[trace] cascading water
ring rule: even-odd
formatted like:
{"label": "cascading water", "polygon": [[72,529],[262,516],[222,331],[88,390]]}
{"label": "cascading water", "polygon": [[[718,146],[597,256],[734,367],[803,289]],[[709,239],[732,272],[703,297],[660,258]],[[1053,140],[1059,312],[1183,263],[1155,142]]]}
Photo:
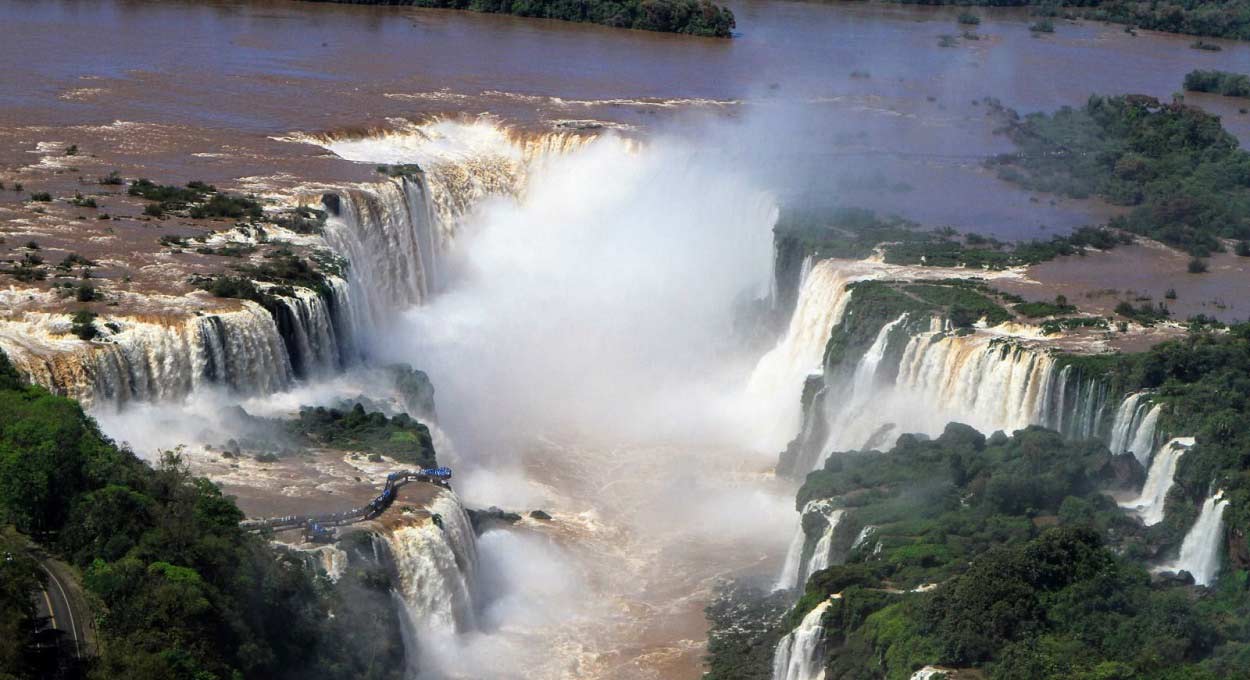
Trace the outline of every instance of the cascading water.
{"label": "cascading water", "polygon": [[1128,395],[1121,403],[1116,412],[1113,422],[1110,439],[1108,443],[1110,449],[1113,454],[1120,454],[1126,452],[1135,430],[1135,426],[1141,415],[1145,393],[1138,392]]}
{"label": "cascading water", "polygon": [[71,324],[64,315],[28,313],[22,319],[0,322],[0,347],[28,379],[54,392],[78,399],[86,406],[121,405],[131,401],[163,401],[183,398],[202,385],[219,384],[244,393],[274,392],[288,386],[293,376],[284,342],[270,313],[248,300],[236,310],[218,311],[188,317],[152,320],[120,316],[95,320],[98,339],[86,343],[69,334]]}
{"label": "cascading water", "polygon": [[395,592],[403,604],[406,644],[410,661],[418,657],[421,643],[442,639],[475,628],[474,592],[478,563],[476,541],[470,521],[458,498],[451,491],[440,491],[427,507],[432,516],[393,527],[381,534],[382,549],[389,552],[400,581]]}
{"label": "cascading water", "polygon": [[891,333],[906,320],[908,314],[904,314],[881,327],[873,343],[865,353],[857,365],[853,381],[853,394],[859,401],[866,398],[874,388],[877,378],[877,371],[886,351]]}
{"label": "cascading water", "polygon": [[834,511],[828,516],[826,526],[814,548],[805,570],[809,574],[822,570],[830,566],[833,560],[834,548],[833,544],[835,532],[845,512],[839,509]]}
{"label": "cascading water", "polygon": [[1160,567],[1158,571],[1187,571],[1192,575],[1197,585],[1210,585],[1218,575],[1221,563],[1221,550],[1224,540],[1224,530],[1223,515],[1230,501],[1223,499],[1223,491],[1218,491],[1205,500],[1198,518],[1194,525],[1186,535],[1176,560]]}
{"label": "cascading water", "polygon": [[959,414],[965,422],[985,431],[1000,429],[1009,431],[1022,428],[1032,423],[1044,422],[1054,361],[1047,353],[1031,351],[986,335],[961,336],[940,334],[936,337],[921,335],[912,338],[902,355],[897,383],[900,388],[915,395],[923,402],[933,404],[939,411]]}
{"label": "cascading water", "polygon": [[[343,325],[336,317],[335,310],[341,303],[333,298],[328,300],[320,294],[307,288],[294,288],[294,296],[283,296],[277,298],[282,307],[274,313],[279,332],[283,339],[294,374],[302,378],[328,374],[342,367],[347,349],[346,338],[340,339],[339,328]],[[331,294],[337,295],[342,289],[338,287],[331,287]]]}
{"label": "cascading water", "polygon": [[1145,465],[1153,448],[1156,435],[1157,424],[1163,409],[1163,404],[1157,404],[1150,408],[1133,429],[1133,435],[1127,447],[1127,452],[1131,453],[1137,458],[1139,462]]}
{"label": "cascading water", "polygon": [[[782,572],[775,587],[780,590],[801,587],[811,573],[829,567],[833,560],[835,532],[844,514],[844,510],[835,508],[829,500],[816,500],[808,503],[799,515],[799,521],[788,549]],[[807,550],[808,538],[804,528],[804,518],[812,515],[819,515],[824,526],[820,537],[810,552]]]}
{"label": "cascading water", "polygon": [[832,602],[828,598],[806,615],[797,628],[785,636],[778,642],[774,655],[772,680],[822,680],[824,676],[824,632],[821,624],[824,615]]}
{"label": "cascading water", "polygon": [[330,246],[350,263],[348,274],[353,300],[363,308],[358,314],[369,329],[382,327],[393,312],[424,302],[431,292],[437,252],[443,245],[423,179],[401,177],[377,184],[353,188],[343,192],[327,205],[330,214],[326,222],[325,237]]}
{"label": "cascading water", "polygon": [[1196,442],[1193,437],[1173,438],[1162,446],[1155,454],[1148,471],[1148,475],[1141,492],[1137,498],[1125,502],[1120,505],[1135,511],[1146,526],[1150,526],[1162,522],[1164,515],[1166,498],[1174,482],[1174,475],[1181,456]]}
{"label": "cascading water", "polygon": [[787,332],[780,342],[758,362],[747,388],[747,396],[753,404],[765,405],[776,410],[760,422],[767,422],[773,431],[766,434],[770,441],[783,441],[799,429],[799,410],[794,403],[806,376],[819,370],[831,329],[841,321],[851,295],[846,286],[852,279],[848,269],[831,260],[824,260],[812,267],[802,286]]}
{"label": "cascading water", "polygon": [[532,136],[520,136],[488,119],[471,121],[441,120],[372,136],[332,139],[297,136],[293,139],[317,144],[348,160],[419,167],[382,182],[356,186],[322,198],[329,214],[324,235],[332,248],[351,263],[348,274],[354,299],[364,308],[361,315],[372,329],[384,328],[396,312],[424,302],[443,285],[442,258],[458,235],[460,223],[475,205],[490,197],[520,195],[530,166],[549,155],[566,152],[585,144],[588,137],[562,133]]}

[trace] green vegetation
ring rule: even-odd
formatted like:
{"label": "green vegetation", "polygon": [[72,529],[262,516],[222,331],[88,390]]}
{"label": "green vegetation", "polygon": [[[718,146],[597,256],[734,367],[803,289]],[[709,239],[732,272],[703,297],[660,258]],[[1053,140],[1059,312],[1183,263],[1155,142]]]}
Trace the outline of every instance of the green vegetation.
{"label": "green vegetation", "polygon": [[1222,51],[1222,47],[1217,44],[1204,41],[1200,39],[1189,45],[1193,49],[1208,51]]}
{"label": "green vegetation", "polygon": [[321,407],[300,409],[300,419],[291,425],[299,432],[323,447],[384,454],[402,462],[423,467],[432,467],[436,465],[434,448],[428,427],[405,414],[389,418],[379,412],[367,413],[359,402],[349,410],[343,411]]}
{"label": "green vegetation", "polygon": [[87,310],[81,310],[71,315],[71,332],[82,340],[87,341],[91,340],[97,336],[98,332],[94,325],[97,314]]}
{"label": "green vegetation", "polygon": [[951,227],[925,231],[919,224],[894,216],[882,217],[869,210],[854,208],[839,208],[830,210],[784,210],[774,230],[776,240],[820,259],[825,258],[863,259],[879,248],[884,252],[884,260],[889,264],[979,268],[997,270],[1047,261],[1059,256],[1077,254],[1086,248],[1107,250],[1132,241],[1127,234],[1101,228],[1083,227],[1066,236],[1057,236],[1045,241],[1034,241],[1010,244],[972,233],[965,234],[961,239]]}
{"label": "green vegetation", "polygon": [[74,206],[96,209],[98,206],[94,198],[90,197],[85,197],[80,193],[76,193],[74,198],[68,200]]}
{"label": "green vegetation", "polygon": [[271,221],[275,224],[300,234],[318,234],[323,231],[327,217],[326,211],[307,207],[299,207],[275,215]]}
{"label": "green vegetation", "polygon": [[1195,257],[1190,259],[1187,265],[1187,271],[1192,274],[1206,273],[1208,270],[1208,265],[1205,259]]}
{"label": "green vegetation", "polygon": [[[1183,532],[1184,523],[1195,515],[1194,507],[1215,488],[1222,488],[1231,505],[1224,518],[1230,529],[1229,558],[1232,578],[1240,578],[1237,571],[1250,569],[1250,549],[1245,538],[1250,532],[1250,432],[1243,425],[1250,408],[1250,324],[1233,325],[1224,330],[1213,330],[1201,323],[1193,325],[1185,338],[1158,344],[1143,353],[1062,358],[1065,363],[1079,364],[1085,375],[1100,377],[1116,394],[1151,389],[1155,401],[1166,405],[1159,427],[1162,432],[1195,436],[1199,444],[1181,459],[1176,475],[1177,482],[1169,496],[1167,524],[1172,532]],[[1130,552],[1142,552],[1146,548],[1134,548]]]}
{"label": "green vegetation", "polygon": [[[32,537],[73,565],[98,615],[99,656],[86,669],[89,678],[226,680],[236,678],[344,678],[397,679],[405,672],[398,620],[377,613],[390,611],[389,580],[382,574],[358,566],[336,585],[317,575],[307,559],[269,546],[265,538],[240,531],[241,511],[209,481],[191,476],[177,453],[165,453],[154,469],[106,439],[75,402],[23,384],[0,353],[0,523]],[[0,644],[0,677],[54,677],[38,668],[39,659],[29,643],[33,635],[30,604],[35,584],[22,550],[0,564],[0,626],[8,633]],[[17,539],[6,529],[0,542],[11,547]]]}
{"label": "green vegetation", "polygon": [[1054,303],[1040,302],[1026,302],[1017,304],[1012,308],[1017,313],[1027,317],[1034,318],[1057,316],[1065,314],[1070,314],[1076,311],[1076,307],[1069,304],[1065,296],[1059,294]]}
{"label": "green vegetation", "polygon": [[990,325],[996,325],[1012,319],[1012,315],[1000,305],[976,290],[977,285],[958,282],[947,282],[941,285],[930,283],[904,285],[904,291],[928,303],[944,307],[948,318],[958,328],[968,327],[983,319]]}
{"label": "green vegetation", "polygon": [[1220,37],[1246,40],[1250,38],[1250,0],[1188,0],[1176,3],[1162,3],[1146,0],[891,0],[906,4],[1036,7],[1038,12],[1053,16],[1063,11],[1064,16],[1077,17],[1123,24],[1146,29],[1210,37]]}
{"label": "green vegetation", "polygon": [[735,25],[734,14],[728,9],[714,4],[708,0],[586,0],[574,3],[555,0],[318,0],[356,4],[405,5],[464,10],[600,24],[605,26],[715,37],[729,37]]}
{"label": "green vegetation", "polygon": [[1135,306],[1131,301],[1121,301],[1114,309],[1116,314],[1146,326],[1151,326],[1161,321],[1166,321],[1170,316],[1170,312],[1164,303],[1153,305],[1147,301]]}
{"label": "green vegetation", "polygon": [[[1100,442],[1067,442],[1058,433],[1035,427],[989,437],[954,422],[934,441],[904,434],[889,452],[848,452],[831,455],[822,469],[809,474],[795,505],[827,497],[845,510],[844,562],[811,575],[796,605],[775,631],[725,631],[711,609],[712,637],[725,643],[711,652],[709,680],[765,677],[771,657],[756,650],[794,626],[806,613],[836,593],[823,618],[827,679],[906,678],[922,666],[931,664],[975,670],[990,680],[1069,678],[1210,679],[1226,677],[1242,666],[1250,634],[1241,623],[1249,605],[1242,577],[1232,575],[1224,587],[1206,593],[1175,583],[1154,583],[1138,560],[1141,549],[1123,549],[1157,539],[1102,491],[1139,483],[1142,470],[1130,456],[1112,458]],[[758,597],[739,608],[762,610],[764,600]],[[852,546],[850,538],[870,526],[865,540]]]}
{"label": "green vegetation", "polygon": [[125,180],[121,176],[115,169],[107,175],[99,178],[97,182],[101,185],[110,186],[120,186],[125,184]]}
{"label": "green vegetation", "polygon": [[958,15],[957,20],[959,24],[975,26],[981,23],[980,17],[976,14],[968,10],[964,10]]}
{"label": "green vegetation", "polygon": [[131,182],[128,193],[152,202],[145,207],[144,214],[158,218],[169,212],[188,210],[188,216],[196,219],[213,218],[239,219],[244,218],[259,219],[264,214],[260,204],[253,198],[219,192],[214,186],[198,181],[189,182],[184,188],[171,185],[159,185],[142,178]]}
{"label": "green vegetation", "polygon": [[207,202],[191,207],[188,214],[194,219],[217,218],[240,219],[245,217],[253,219],[258,219],[262,217],[263,211],[259,203],[251,198],[241,196],[216,193]]}
{"label": "green vegetation", "polygon": [[1218,117],[1184,105],[1163,105],[1151,97],[1092,97],[1081,109],[1064,108],[1051,115],[1032,114],[1021,119],[1008,111],[1006,132],[1020,148],[1020,153],[995,158],[1000,177],[1035,190],[1058,193],[1080,198],[1095,194],[1115,204],[1133,207],[1128,215],[1111,220],[1110,226],[1156,239],[1200,257],[1224,250],[1220,239],[1250,239],[1250,154],[1240,149],[1236,138],[1221,128]]}
{"label": "green vegetation", "polygon": [[50,193],[46,192],[32,192],[30,195],[30,200],[37,202],[51,202],[53,198]]}
{"label": "green vegetation", "polygon": [[1055,29],[1053,22],[1050,18],[1043,18],[1029,26],[1029,31],[1036,33],[1053,33]]}
{"label": "green vegetation", "polygon": [[1190,72],[1184,77],[1184,90],[1219,94],[1234,97],[1250,97],[1250,76],[1217,70],[1195,70]]}

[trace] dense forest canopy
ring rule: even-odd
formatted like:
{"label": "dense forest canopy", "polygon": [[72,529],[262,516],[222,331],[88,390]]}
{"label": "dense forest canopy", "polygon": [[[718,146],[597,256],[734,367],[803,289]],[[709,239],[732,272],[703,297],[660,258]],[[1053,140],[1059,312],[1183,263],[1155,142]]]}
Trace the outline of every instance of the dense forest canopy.
{"label": "dense forest canopy", "polygon": [[729,37],[736,23],[732,11],[707,0],[314,0],[355,4],[398,5],[454,9],[600,24],[605,26],[713,37]]}
{"label": "dense forest canopy", "polygon": [[1112,203],[1132,208],[1128,215],[1111,220],[1111,226],[1150,237],[1202,257],[1226,249],[1220,239],[1250,240],[1250,154],[1241,149],[1236,138],[1222,127],[1218,117],[1184,104],[1163,104],[1148,96],[1093,97],[1081,108],[1064,107],[1053,114],[1031,114],[1022,118],[1007,110],[1005,131],[1020,149],[1016,154],[1004,154],[991,162],[999,167],[999,177],[1035,190],[1057,193],[1079,198],[1096,195]]}
{"label": "dense forest canopy", "polygon": [[1107,678],[1218,678],[1235,676],[1250,652],[1249,637],[1241,623],[1247,612],[1244,570],[1232,570],[1214,589],[1201,593],[1172,581],[1151,579],[1142,562],[1124,554],[1124,544],[1140,539],[1145,529],[1102,492],[1140,479],[1131,456],[1112,457],[1099,441],[1067,442],[1058,433],[1036,427],[988,436],[954,422],[933,441],[904,434],[890,451],[834,453],[822,469],[809,475],[796,504],[827,497],[846,510],[850,536],[868,527],[868,539],[845,548],[845,561],[811,575],[798,603],[785,617],[777,617],[776,595],[730,591],[708,611],[714,623],[730,608],[756,626],[732,630],[714,628],[710,680],[760,678],[768,647],[821,602],[831,602],[821,621],[828,646],[826,678],[905,678],[924,665],[979,669],[991,679]]}
{"label": "dense forest canopy", "polygon": [[[22,559],[1,565],[0,609],[5,640],[0,645],[0,677],[67,677],[222,680],[234,678],[399,678],[404,669],[402,643],[385,575],[350,572],[335,585],[317,573],[306,558],[272,548],[263,537],[240,531],[241,511],[210,481],[190,475],[177,453],[166,453],[155,469],[109,441],[73,401],[25,384],[0,352],[0,525],[13,526],[0,535],[0,547]],[[39,542],[77,569],[99,620],[99,658],[85,668],[53,669],[39,653],[31,601],[39,580],[26,556],[22,534]]]}

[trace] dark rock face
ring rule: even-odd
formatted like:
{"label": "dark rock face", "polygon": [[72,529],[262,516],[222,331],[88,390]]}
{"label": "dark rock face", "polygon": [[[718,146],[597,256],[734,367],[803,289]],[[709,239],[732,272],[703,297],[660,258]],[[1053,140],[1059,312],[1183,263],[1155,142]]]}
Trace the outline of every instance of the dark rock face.
{"label": "dark rock face", "polygon": [[529,515],[531,518],[539,520],[548,521],[552,519],[551,515],[546,512],[542,510],[534,510],[529,513]]}
{"label": "dark rock face", "polygon": [[1157,583],[1192,586],[1195,582],[1193,576],[1188,571],[1182,570],[1178,572],[1165,571],[1153,575],[1152,580]]}
{"label": "dark rock face", "polygon": [[396,364],[387,368],[394,375],[395,387],[402,400],[405,411],[414,418],[436,420],[435,389],[427,374],[406,364]]}
{"label": "dark rock face", "polygon": [[1146,470],[1132,454],[1112,455],[1095,476],[1111,488],[1138,489],[1144,484],[1146,476]]}
{"label": "dark rock face", "polygon": [[505,511],[497,507],[493,506],[487,509],[466,509],[475,533],[479,535],[495,525],[502,524],[511,525],[521,520],[522,516],[517,513]]}
{"label": "dark rock face", "polygon": [[336,216],[341,215],[341,198],[338,194],[326,193],[321,196],[321,203],[325,206],[326,210]]}

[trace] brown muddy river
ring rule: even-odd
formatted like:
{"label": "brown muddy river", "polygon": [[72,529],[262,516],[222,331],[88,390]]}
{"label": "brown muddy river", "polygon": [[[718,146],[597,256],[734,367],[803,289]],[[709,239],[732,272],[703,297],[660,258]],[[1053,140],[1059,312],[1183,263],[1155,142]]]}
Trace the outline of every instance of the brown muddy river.
{"label": "brown muddy river", "polygon": [[[693,112],[754,121],[782,139],[803,139],[801,154],[770,159],[780,193],[800,175],[809,195],[906,214],[925,223],[948,224],[1011,238],[1045,235],[1097,220],[1104,210],[1077,201],[1035,202],[980,170],[980,157],[1009,149],[974,102],[990,96],[1025,112],[1081,104],[1091,93],[1143,93],[1168,99],[1191,68],[1250,69],[1250,46],[1226,42],[1222,52],[1195,51],[1186,37],[1141,32],[1135,37],[1110,24],[1060,22],[1054,35],[1031,35],[1026,13],[985,9],[977,40],[958,39],[954,47],[939,47],[940,36],[961,34],[954,10],[860,4],[732,1],[740,35],[725,41],[450,11],[290,2],[159,2],[106,0],[97,2],[0,2],[0,16],[7,29],[0,53],[8,67],[0,75],[0,156],[10,167],[53,128],[76,125],[75,137],[87,145],[100,135],[99,152],[154,175],[224,182],[246,176],[343,178],[360,169],[328,160],[319,151],[269,139],[291,131],[324,131],[385,126],[388,119],[485,112],[538,127],[591,119],[645,130],[690,119]],[[1243,140],[1250,136],[1250,116],[1237,113],[1245,101],[1192,94],[1189,100],[1218,113]],[[92,128],[117,121],[147,124],[124,135]]]}

